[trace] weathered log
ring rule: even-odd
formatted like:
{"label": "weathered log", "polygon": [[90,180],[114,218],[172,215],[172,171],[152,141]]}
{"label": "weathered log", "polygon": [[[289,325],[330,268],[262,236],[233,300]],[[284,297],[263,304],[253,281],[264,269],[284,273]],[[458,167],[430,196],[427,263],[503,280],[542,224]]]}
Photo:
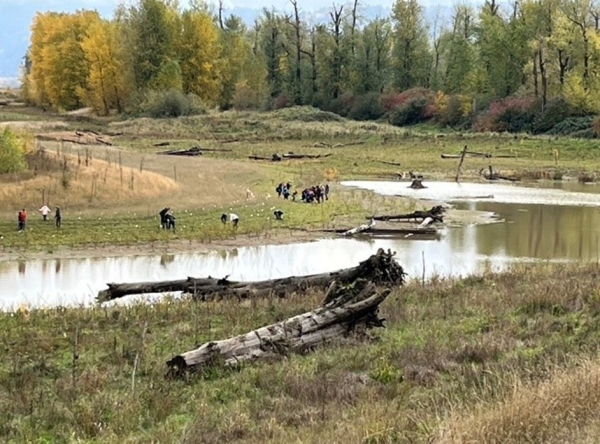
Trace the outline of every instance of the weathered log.
{"label": "weathered log", "polygon": [[[374,227],[369,230],[362,233],[363,234],[371,235],[376,236],[397,236],[410,234],[433,235],[437,234],[438,232],[437,228],[433,227],[417,228],[419,227],[409,228],[411,227],[401,228],[392,228],[388,227],[384,228],[378,227]],[[346,229],[322,229],[321,232],[342,234],[348,230]]]}
{"label": "weathered log", "polygon": [[280,156],[284,159],[313,159],[324,158],[328,157],[332,155],[331,153],[321,154],[297,154],[290,152],[289,153],[283,154]]}
{"label": "weathered log", "polygon": [[289,354],[310,351],[316,346],[337,337],[342,336],[360,327],[370,328],[383,326],[384,319],[379,318],[378,308],[390,293],[390,289],[378,291],[373,283],[361,279],[349,287],[335,282],[331,284],[321,307],[315,310],[298,315],[281,322],[269,325],[239,336],[224,340],[208,342],[195,349],[176,356],[167,362],[170,376],[178,376],[189,370],[198,370],[217,365],[229,366],[257,359],[282,356]]}
{"label": "weathered log", "polygon": [[419,219],[423,220],[426,218],[432,218],[436,221],[443,222],[443,214],[445,210],[443,206],[437,205],[428,210],[424,211],[420,211],[418,210],[411,213],[405,214],[392,215],[374,216],[368,217],[368,219],[373,219],[377,221],[392,221],[411,220],[415,220]]}
{"label": "weathered log", "polygon": [[358,234],[363,233],[372,229],[375,225],[376,224],[374,219],[371,219],[369,223],[368,224],[364,224],[341,233],[342,236],[350,236]]}
{"label": "weathered log", "polygon": [[397,162],[393,162],[389,161],[378,160],[377,162],[388,165],[397,166],[401,166],[401,163]]}
{"label": "weathered log", "polygon": [[157,153],[158,154],[163,155],[186,156],[197,156],[202,155],[202,149],[198,147],[190,147],[192,148],[186,149],[170,150]]}
{"label": "weathered log", "polygon": [[307,159],[312,159],[325,158],[331,156],[331,153],[323,154],[318,154],[314,155],[310,154],[296,154],[291,152],[283,154],[274,153],[270,158],[268,157],[253,155],[249,156],[249,159],[254,160],[261,160],[277,162],[284,160]]}
{"label": "weathered log", "polygon": [[[500,158],[516,158],[516,155],[498,154],[495,155],[487,153],[477,153],[468,151],[464,157],[469,157]],[[458,154],[441,154],[441,159],[461,159],[462,153]]]}
{"label": "weathered log", "polygon": [[169,141],[163,141],[165,142],[161,142],[153,144],[153,146],[158,147],[162,147],[171,145]]}
{"label": "weathered log", "polygon": [[487,173],[485,169],[481,169],[478,173],[482,176],[487,180],[493,181],[494,180],[504,180],[514,182],[518,180],[517,178],[501,175],[494,171],[492,165],[489,165]]}
{"label": "weathered log", "polygon": [[302,292],[310,288],[325,288],[335,281],[343,283],[350,283],[359,278],[369,279],[377,283],[385,283],[392,279],[401,281],[403,273],[402,268],[392,260],[393,254],[380,249],[377,253],[354,267],[330,273],[324,273],[305,276],[294,276],[272,280],[249,282],[228,281],[227,277],[221,279],[209,278],[194,278],[190,277],[184,280],[134,283],[107,283],[108,288],[99,292],[97,298],[97,302],[105,302],[129,295],[170,292],[183,292],[192,294],[197,299],[204,300],[215,296],[244,298],[266,296],[273,294],[283,297],[289,292]]}

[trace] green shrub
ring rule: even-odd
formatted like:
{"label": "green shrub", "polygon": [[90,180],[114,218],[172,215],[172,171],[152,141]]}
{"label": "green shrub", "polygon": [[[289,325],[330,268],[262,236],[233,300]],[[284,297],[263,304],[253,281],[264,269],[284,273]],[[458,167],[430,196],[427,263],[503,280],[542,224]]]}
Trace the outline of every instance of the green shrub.
{"label": "green shrub", "polygon": [[375,120],[381,118],[385,112],[381,103],[379,94],[375,93],[369,93],[355,98],[354,102],[348,113],[348,117],[351,119],[360,121],[371,120]]}
{"label": "green shrub", "polygon": [[536,134],[544,133],[552,129],[556,125],[567,118],[572,114],[571,108],[567,101],[562,97],[557,97],[548,102],[543,112],[541,112],[535,116],[533,124],[533,132]]}
{"label": "green shrub", "polygon": [[437,120],[441,125],[454,127],[466,123],[467,119],[463,114],[463,104],[460,97],[457,95],[450,95],[448,97],[446,106],[439,113],[437,116]]}
{"label": "green shrub", "polygon": [[23,143],[15,133],[10,128],[6,128],[0,131],[0,173],[8,173],[17,172],[26,169],[25,152],[23,147]]}
{"label": "green shrub", "polygon": [[206,111],[200,99],[196,96],[192,94],[186,95],[176,89],[172,89],[165,91],[155,91],[150,93],[146,100],[141,104],[142,112],[149,114],[151,117],[160,118],[177,117],[204,113]]}
{"label": "green shrub", "polygon": [[564,135],[573,136],[577,133],[588,131],[593,135],[592,124],[593,126],[594,116],[585,116],[581,117],[570,117],[553,126],[551,130],[546,133],[556,135]]}
{"label": "green shrub", "polygon": [[345,93],[337,98],[332,100],[328,103],[324,105],[323,109],[334,113],[340,116],[344,117],[348,117],[350,111],[354,104],[355,100],[355,96],[350,93]]}
{"label": "green shrub", "polygon": [[388,118],[389,123],[396,126],[401,126],[415,124],[426,118],[426,111],[429,101],[424,97],[416,97],[408,100],[395,108],[389,113]]}
{"label": "green shrub", "polygon": [[296,107],[284,108],[273,112],[274,117],[278,118],[284,121],[317,122],[344,121],[344,119],[335,113],[325,111],[309,106],[294,106]]}

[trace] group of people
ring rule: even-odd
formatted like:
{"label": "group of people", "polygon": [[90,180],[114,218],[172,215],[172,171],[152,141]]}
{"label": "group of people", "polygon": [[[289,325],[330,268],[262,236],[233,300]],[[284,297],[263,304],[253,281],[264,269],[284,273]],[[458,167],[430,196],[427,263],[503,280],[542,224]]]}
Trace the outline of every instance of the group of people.
{"label": "group of people", "polygon": [[297,194],[297,192],[296,192],[292,194],[291,190],[292,184],[289,182],[285,183],[279,183],[277,186],[275,190],[278,196],[278,197],[282,197],[287,200],[291,195],[294,200]]}
{"label": "group of people", "polygon": [[[329,199],[329,184],[321,185],[320,184],[304,189],[302,192],[301,197],[301,201],[308,203],[314,202],[321,203]],[[287,200],[291,196],[293,201],[295,201],[298,193],[297,191],[292,192],[291,189],[292,186],[290,182],[284,183],[279,183],[275,190],[279,198],[280,196]]]}
{"label": "group of people", "polygon": [[[176,222],[176,218],[172,213],[170,207],[165,207],[159,212],[160,222],[160,228],[167,230],[175,230]],[[239,216],[233,213],[229,214],[222,213],[220,219],[223,224],[227,224],[229,222],[235,227],[237,227],[239,222]]]}
{"label": "group of people", "polygon": [[[18,231],[21,232],[25,231],[27,223],[28,215],[26,209],[22,208],[18,213]],[[60,208],[56,205],[55,210],[54,219],[56,228],[60,228],[62,224],[62,214]],[[51,212],[50,208],[46,205],[43,205],[39,210],[42,216],[43,221],[48,221],[48,217]]]}
{"label": "group of people", "polygon": [[323,185],[317,185],[307,188],[302,191],[301,200],[306,203],[310,203],[314,202],[321,203],[329,199],[329,184]]}

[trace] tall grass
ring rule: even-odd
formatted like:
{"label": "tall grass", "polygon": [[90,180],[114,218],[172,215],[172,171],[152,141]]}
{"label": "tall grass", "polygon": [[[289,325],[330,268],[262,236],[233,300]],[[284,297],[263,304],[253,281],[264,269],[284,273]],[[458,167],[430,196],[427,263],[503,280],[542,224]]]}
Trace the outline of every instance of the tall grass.
{"label": "tall grass", "polygon": [[598,402],[598,340],[600,303],[596,264],[522,267],[499,274],[486,274],[460,279],[435,279],[396,290],[381,307],[388,328],[371,331],[368,335],[349,335],[301,356],[293,355],[275,361],[250,363],[234,369],[209,369],[180,380],[165,379],[165,360],[202,342],[233,336],[313,308],[323,299],[319,293],[240,302],[231,300],[196,303],[187,299],[142,305],[70,309],[32,310],[0,315],[0,343],[4,349],[0,373],[0,437],[13,442],[49,441],[112,442],[344,442],[560,442],[576,437],[589,439],[598,428],[595,412]]}

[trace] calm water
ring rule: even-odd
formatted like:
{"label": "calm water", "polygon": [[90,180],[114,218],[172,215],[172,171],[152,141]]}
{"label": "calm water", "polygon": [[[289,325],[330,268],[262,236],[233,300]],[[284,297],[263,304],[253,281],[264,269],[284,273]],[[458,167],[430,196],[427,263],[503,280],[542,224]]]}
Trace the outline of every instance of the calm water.
{"label": "calm water", "polygon": [[413,279],[424,275],[463,275],[480,271],[484,268],[501,269],[514,262],[549,261],[597,261],[600,255],[600,187],[575,184],[568,184],[547,188],[489,184],[430,183],[426,190],[410,190],[405,182],[350,182],[346,184],[376,191],[385,194],[430,199],[441,202],[454,202],[457,207],[495,212],[503,219],[501,223],[445,229],[440,240],[377,240],[333,239],[297,244],[240,248],[235,250],[205,253],[84,259],[62,259],[0,262],[0,309],[12,309],[22,304],[41,306],[84,304],[93,303],[96,294],[109,282],[128,282],[212,276],[221,277],[229,274],[232,280],[257,280],[330,271],[353,266],[380,248],[396,250],[398,260]]}

